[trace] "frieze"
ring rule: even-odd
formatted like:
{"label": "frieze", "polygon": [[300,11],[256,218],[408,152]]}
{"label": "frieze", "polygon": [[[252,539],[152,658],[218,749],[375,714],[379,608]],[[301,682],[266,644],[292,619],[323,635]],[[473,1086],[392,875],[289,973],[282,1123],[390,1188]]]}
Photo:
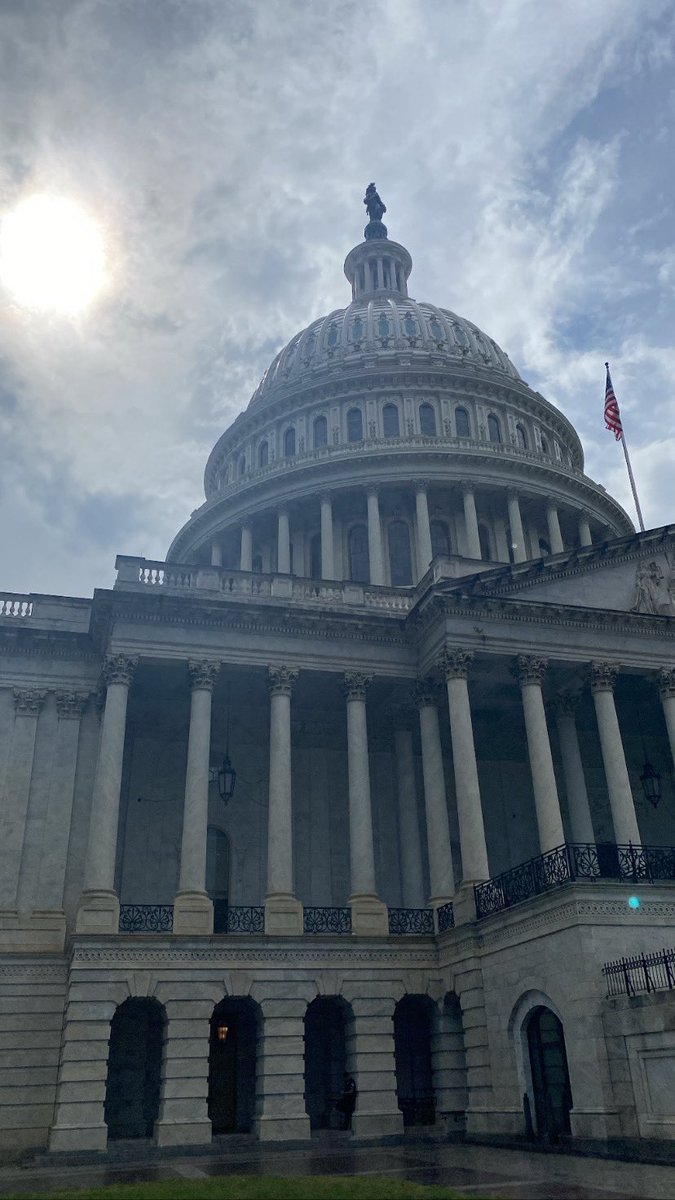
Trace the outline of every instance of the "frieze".
{"label": "frieze", "polygon": [[[26,963],[8,963],[0,964],[0,978],[24,981],[37,980],[57,980],[65,985],[67,977],[67,964],[65,959],[57,963],[36,964]],[[20,1007],[21,1001],[19,997],[17,1002]]]}
{"label": "frieze", "polygon": [[282,969],[292,962],[298,970],[307,964],[336,959],[343,960],[348,967],[362,962],[366,967],[376,962],[399,964],[419,964],[422,969],[436,969],[436,946],[417,951],[413,948],[392,949],[370,945],[356,950],[352,940],[348,946],[329,946],[313,950],[296,947],[285,949],[246,949],[227,946],[222,948],[166,949],[157,948],[75,947],[71,959],[71,966],[76,967],[81,964],[122,963],[126,965],[142,967],[148,964],[183,963],[189,966],[197,962],[217,963],[220,970],[231,968],[233,963],[246,962],[265,965],[276,964]]}

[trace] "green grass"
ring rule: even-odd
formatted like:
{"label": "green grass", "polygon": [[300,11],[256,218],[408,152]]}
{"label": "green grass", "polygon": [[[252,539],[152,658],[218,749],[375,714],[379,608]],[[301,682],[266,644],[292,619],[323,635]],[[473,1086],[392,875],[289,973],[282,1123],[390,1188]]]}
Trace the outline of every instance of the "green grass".
{"label": "green grass", "polygon": [[[461,1193],[445,1187],[424,1185],[384,1176],[242,1176],[227,1175],[220,1177],[201,1179],[173,1180],[156,1183],[117,1184],[107,1187],[51,1191],[43,1194],[51,1200],[109,1200],[462,1200]],[[26,1200],[25,1193],[23,1197],[5,1197],[5,1200]]]}

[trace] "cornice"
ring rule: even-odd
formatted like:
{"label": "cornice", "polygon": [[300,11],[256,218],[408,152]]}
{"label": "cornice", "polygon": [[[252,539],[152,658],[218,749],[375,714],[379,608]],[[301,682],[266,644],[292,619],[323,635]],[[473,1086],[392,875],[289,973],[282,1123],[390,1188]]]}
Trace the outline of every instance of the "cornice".
{"label": "cornice", "polygon": [[93,648],[88,634],[62,631],[53,631],[27,626],[18,629],[0,628],[0,655],[8,655],[22,657],[75,660],[81,662],[100,662],[100,657]]}
{"label": "cornice", "polygon": [[121,964],[142,967],[149,964],[170,964],[181,963],[187,966],[200,962],[217,964],[217,969],[231,969],[234,964],[243,962],[283,968],[292,963],[296,970],[330,959],[340,960],[348,968],[355,965],[390,964],[398,969],[402,964],[435,970],[437,962],[437,952],[434,940],[419,949],[409,944],[412,939],[406,939],[406,945],[396,946],[377,944],[365,939],[366,944],[357,947],[351,938],[341,939],[307,948],[305,944],[284,938],[284,946],[270,946],[234,945],[229,937],[226,944],[218,945],[176,947],[171,943],[158,944],[153,938],[151,946],[145,941],[143,946],[98,944],[87,946],[80,944],[74,946],[71,959],[71,968],[93,964]]}

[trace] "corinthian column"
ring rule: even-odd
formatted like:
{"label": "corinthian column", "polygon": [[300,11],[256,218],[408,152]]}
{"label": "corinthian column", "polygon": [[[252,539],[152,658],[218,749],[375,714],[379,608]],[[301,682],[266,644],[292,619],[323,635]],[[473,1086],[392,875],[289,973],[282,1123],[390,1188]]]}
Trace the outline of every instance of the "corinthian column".
{"label": "corinthian column", "polygon": [[570,695],[559,696],[553,707],[557,729],[563,768],[572,839],[574,843],[594,843],[595,839],[575,719],[578,697]]}
{"label": "corinthian column", "polygon": [[561,532],[557,507],[553,504],[547,505],[547,521],[551,553],[555,554],[563,552],[564,548]]}
{"label": "corinthian column", "polygon": [[591,689],[593,696],[616,841],[620,845],[631,844],[640,845],[640,835],[614,700],[614,690],[618,669],[610,663],[593,662],[591,672]]}
{"label": "corinthian column", "polygon": [[455,891],[453,866],[438,715],[438,696],[435,688],[428,679],[418,682],[416,693],[420,724],[430,883],[431,896],[429,903],[437,908],[452,898]]}
{"label": "corinthian column", "polygon": [[367,489],[368,540],[369,546],[370,576],[370,583],[383,586],[385,580],[382,544],[382,535],[378,495],[377,490],[371,487]]}
{"label": "corinthian column", "polygon": [[512,552],[515,562],[524,562],[527,557],[518,492],[511,487],[507,491],[507,500]]}
{"label": "corinthian column", "polygon": [[475,559],[482,559],[479,532],[476,509],[474,487],[468,480],[462,484],[462,490],[464,510],[465,532],[465,550],[467,557]]}
{"label": "corinthian column", "polygon": [[420,578],[425,574],[432,560],[432,548],[427,489],[427,485],[419,481],[416,486],[416,521],[417,535],[418,569]]}
{"label": "corinthian column", "polygon": [[672,758],[675,765],[675,668],[664,668],[659,673],[658,679],[659,691],[666,723]]}
{"label": "corinthian column", "polygon": [[344,678],[347,718],[349,804],[351,894],[349,901],[352,912],[352,931],[356,934],[385,935],[388,931],[387,909],[377,897],[375,873],[366,707],[366,689],[372,678],[360,672],[347,672]]}
{"label": "corinthian column", "polygon": [[467,682],[469,667],[473,659],[473,653],[463,650],[453,650],[442,655],[439,665],[444,673],[447,685],[460,842],[462,861],[462,885],[477,883],[489,877],[488,859],[479,785],[470,705]]}
{"label": "corinthian column", "polygon": [[335,579],[333,525],[332,503],[330,494],[322,494],[320,501],[321,527],[321,578],[330,580]]}
{"label": "corinthian column", "polygon": [[270,753],[267,872],[267,892],[265,904],[265,932],[273,934],[301,934],[303,925],[302,906],[293,893],[293,837],[291,747],[291,692],[299,671],[283,665],[268,668],[268,682],[270,697]]}
{"label": "corinthian column", "polygon": [[213,904],[206,892],[206,864],[212,691],[221,664],[205,660],[188,662],[191,687],[191,701],[179,881],[179,887],[174,906],[174,933],[186,935],[195,934],[209,934],[213,932]]}
{"label": "corinthian column", "polygon": [[541,853],[545,853],[564,843],[565,839],[551,752],[542,692],[542,682],[547,663],[546,659],[525,655],[519,655],[512,671],[520,684],[524,715]]}
{"label": "corinthian column", "polygon": [[106,692],[97,765],[94,783],[84,880],[84,888],[76,918],[76,931],[84,933],[117,933],[119,921],[119,902],[114,886],[121,783],[126,726],[128,694],[138,659],[122,654],[106,658],[103,671]]}

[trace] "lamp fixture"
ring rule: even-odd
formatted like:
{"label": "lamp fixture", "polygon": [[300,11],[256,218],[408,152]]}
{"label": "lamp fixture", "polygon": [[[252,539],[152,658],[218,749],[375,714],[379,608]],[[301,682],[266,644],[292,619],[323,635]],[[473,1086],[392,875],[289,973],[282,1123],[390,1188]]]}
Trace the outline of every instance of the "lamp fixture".
{"label": "lamp fixture", "polygon": [[640,712],[640,706],[636,705],[637,722],[643,749],[644,761],[642,772],[639,777],[644,797],[656,809],[662,797],[661,776],[657,769],[648,760]]}
{"label": "lamp fixture", "polygon": [[231,762],[229,755],[230,711],[230,687],[228,681],[227,702],[226,750],[222,765],[218,768],[209,768],[209,782],[217,782],[220,796],[226,805],[233,797],[236,784],[237,773]]}

